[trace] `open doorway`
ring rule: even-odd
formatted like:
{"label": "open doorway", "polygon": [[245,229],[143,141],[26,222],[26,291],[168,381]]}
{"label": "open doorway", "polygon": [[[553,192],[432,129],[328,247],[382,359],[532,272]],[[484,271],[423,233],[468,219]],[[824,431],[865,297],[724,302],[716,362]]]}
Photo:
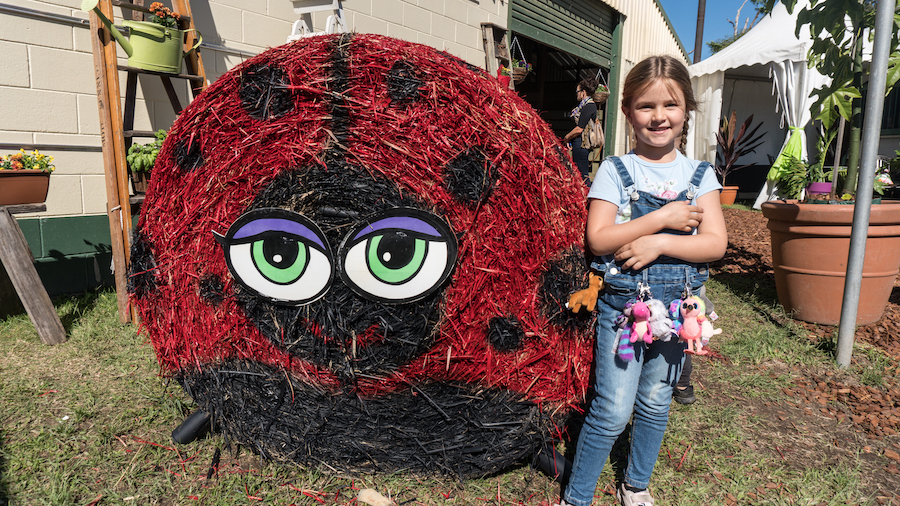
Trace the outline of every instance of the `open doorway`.
{"label": "open doorway", "polygon": [[[516,90],[540,115],[546,121],[557,136],[561,139],[575,125],[569,115],[571,111],[578,103],[575,97],[575,93],[578,82],[587,77],[596,77],[601,84],[609,83],[609,70],[586,60],[528,38],[520,34],[510,33],[510,41],[515,40],[517,44],[511,44],[513,52],[512,58],[519,59],[524,55],[527,62],[532,64],[534,69],[522,82],[515,85]],[[607,103],[598,107],[598,117],[602,118],[604,126],[607,125]]]}

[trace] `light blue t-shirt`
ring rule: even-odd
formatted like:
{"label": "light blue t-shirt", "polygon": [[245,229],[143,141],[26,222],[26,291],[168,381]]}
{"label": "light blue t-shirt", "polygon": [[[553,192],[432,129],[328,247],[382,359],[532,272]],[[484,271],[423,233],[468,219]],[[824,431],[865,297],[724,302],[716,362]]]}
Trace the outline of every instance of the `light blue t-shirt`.
{"label": "light blue t-shirt", "polygon": [[[687,189],[694,173],[701,162],[690,159],[678,152],[674,161],[666,163],[656,163],[645,161],[632,152],[619,157],[634,182],[636,190],[643,191],[662,198],[673,199],[682,191]],[[631,200],[626,188],[613,163],[608,159],[603,161],[597,171],[588,195],[588,199],[599,199],[616,204],[618,208],[616,223],[623,223],[631,219]],[[693,202],[702,195],[722,188],[711,166],[704,174]]]}

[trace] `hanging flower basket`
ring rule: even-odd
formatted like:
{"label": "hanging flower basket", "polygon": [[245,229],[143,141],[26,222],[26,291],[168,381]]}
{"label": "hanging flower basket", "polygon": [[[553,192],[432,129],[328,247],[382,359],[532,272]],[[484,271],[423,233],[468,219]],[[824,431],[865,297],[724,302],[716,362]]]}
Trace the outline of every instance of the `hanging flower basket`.
{"label": "hanging flower basket", "polygon": [[[533,69],[533,66],[525,60],[525,55],[517,38],[518,37],[514,37],[511,46],[511,54],[513,58],[510,62],[509,74],[510,74],[514,83],[519,85]],[[520,57],[516,59],[515,55],[517,48]]]}
{"label": "hanging flower basket", "polygon": [[529,72],[528,68],[522,67],[512,67],[512,77],[513,81],[517,84],[521,83],[525,79]]}
{"label": "hanging flower basket", "polygon": [[609,91],[606,86],[601,84],[595,91],[592,96],[592,100],[598,105],[604,104],[607,100],[609,96]]}

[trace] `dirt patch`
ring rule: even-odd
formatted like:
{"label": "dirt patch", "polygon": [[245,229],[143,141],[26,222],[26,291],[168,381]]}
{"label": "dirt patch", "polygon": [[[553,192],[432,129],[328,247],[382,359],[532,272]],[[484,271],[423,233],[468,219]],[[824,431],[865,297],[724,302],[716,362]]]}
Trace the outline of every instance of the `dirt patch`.
{"label": "dirt patch", "polygon": [[[860,451],[866,485],[872,489],[872,501],[877,504],[900,504],[900,364],[900,284],[896,283],[883,317],[877,323],[858,328],[855,336],[857,341],[879,348],[890,358],[890,365],[874,372],[879,376],[875,385],[861,384],[857,377],[840,370],[819,371],[793,368],[789,371],[771,370],[772,376],[789,372],[795,378],[793,384],[783,389],[788,400],[781,403],[759,398],[739,399],[760,422],[754,444],[771,449],[774,458],[785,460],[785,466],[836,465]],[[724,210],[729,237],[728,249],[724,259],[711,265],[714,275],[726,282],[753,283],[775,300],[770,236],[762,213],[729,208]],[[835,327],[798,322],[813,343],[827,343],[836,332]],[[868,358],[855,353],[851,366],[867,367]],[[714,392],[716,385],[705,385]]]}

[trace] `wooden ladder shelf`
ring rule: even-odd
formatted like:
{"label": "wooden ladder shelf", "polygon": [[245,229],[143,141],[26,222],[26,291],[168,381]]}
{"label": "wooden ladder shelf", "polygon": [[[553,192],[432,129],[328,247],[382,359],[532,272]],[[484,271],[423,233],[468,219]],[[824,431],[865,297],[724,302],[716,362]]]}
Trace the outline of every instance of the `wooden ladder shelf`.
{"label": "wooden ladder shelf", "polygon": [[[132,205],[139,206],[143,199],[131,197],[129,193],[128,172],[125,155],[134,137],[153,137],[153,132],[134,130],[134,117],[138,74],[159,75],[174,111],[178,114],[183,110],[171,79],[186,79],[190,84],[193,99],[206,89],[207,83],[199,48],[189,52],[184,61],[187,73],[171,74],[118,65],[116,41],[94,12],[90,13],[90,23],[95,75],[97,90],[107,196],[107,208],[112,244],[113,263],[119,315],[122,322],[134,321],[136,316],[129,307],[127,289],[127,268],[130,258],[132,219]],[[98,9],[114,23],[113,6],[132,11],[132,19],[141,20],[144,14],[150,12],[142,0],[130,2],[113,0],[99,0]],[[189,0],[172,0],[172,10],[180,15],[179,30],[194,29]],[[126,90],[124,104],[120,94],[119,71],[127,72]],[[185,52],[194,47],[195,32],[187,31],[184,43]]]}

